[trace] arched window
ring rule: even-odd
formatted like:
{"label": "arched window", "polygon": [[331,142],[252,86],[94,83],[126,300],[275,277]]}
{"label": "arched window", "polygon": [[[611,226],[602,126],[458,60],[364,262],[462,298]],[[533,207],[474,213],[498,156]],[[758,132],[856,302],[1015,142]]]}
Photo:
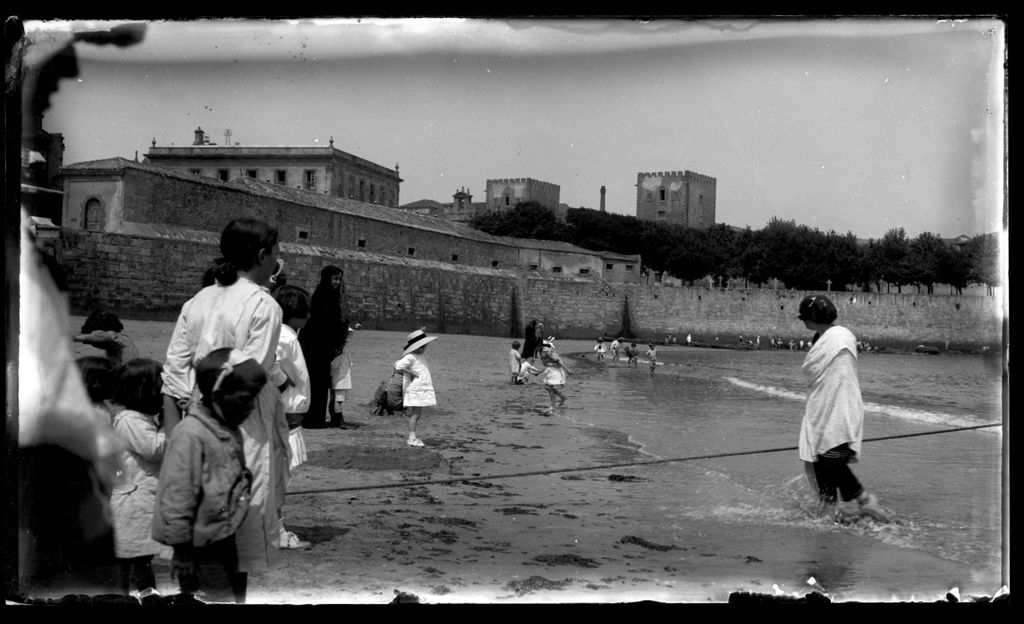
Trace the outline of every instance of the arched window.
{"label": "arched window", "polygon": [[99,231],[103,230],[104,220],[103,208],[100,201],[95,198],[91,198],[86,203],[84,209],[84,214],[82,222],[86,230]]}

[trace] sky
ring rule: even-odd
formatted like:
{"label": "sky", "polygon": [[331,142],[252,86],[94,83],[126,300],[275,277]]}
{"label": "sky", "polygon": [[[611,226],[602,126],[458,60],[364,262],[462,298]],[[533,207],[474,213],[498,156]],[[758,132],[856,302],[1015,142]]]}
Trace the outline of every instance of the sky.
{"label": "sky", "polygon": [[[1005,23],[993,18],[896,18],[656,20],[536,19],[396,19],[151,21],[141,43],[123,48],[75,42],[80,76],[62,81],[42,126],[65,137],[65,164],[110,157],[141,158],[151,146],[191,145],[195,128],[201,127],[221,145],[227,129],[239,145],[328,145],[401,171],[400,204],[427,198],[446,203],[462,187],[484,202],[486,179],[528,177],[560,185],[560,201],[574,207],[600,208],[600,188],[605,185],[607,212],[635,216],[637,173],[689,170],[717,178],[716,222],[760,230],[774,217],[819,229],[877,239],[893,228],[903,228],[911,238],[928,231],[945,238],[1004,230]],[[67,33],[108,28],[122,22],[28,21],[28,37],[62,37]]]}

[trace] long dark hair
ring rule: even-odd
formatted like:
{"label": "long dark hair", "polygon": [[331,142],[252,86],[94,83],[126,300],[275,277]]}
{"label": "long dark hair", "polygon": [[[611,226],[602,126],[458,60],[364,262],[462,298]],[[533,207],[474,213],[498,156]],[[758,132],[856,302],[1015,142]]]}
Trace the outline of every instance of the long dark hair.
{"label": "long dark hair", "polygon": [[315,290],[324,290],[326,289],[333,290],[333,287],[331,283],[332,278],[336,275],[344,275],[344,271],[340,267],[333,265],[326,265],[321,269],[320,276],[320,281]]}
{"label": "long dark hair", "polygon": [[76,359],[76,364],[81,374],[88,393],[93,403],[99,403],[112,398],[112,389],[117,365],[109,358],[97,356],[84,356]]}
{"label": "long dark hair", "polygon": [[128,409],[134,410],[149,415],[158,415],[163,407],[161,374],[162,368],[160,363],[150,359],[142,358],[136,358],[126,362],[115,372],[113,400]]}
{"label": "long dark hair", "polygon": [[220,243],[221,258],[217,260],[217,266],[214,271],[216,281],[225,286],[233,284],[237,279],[237,272],[252,267],[255,263],[260,250],[270,250],[278,241],[279,235],[277,229],[265,222],[252,218],[244,217],[233,220],[227,224],[222,232]]}

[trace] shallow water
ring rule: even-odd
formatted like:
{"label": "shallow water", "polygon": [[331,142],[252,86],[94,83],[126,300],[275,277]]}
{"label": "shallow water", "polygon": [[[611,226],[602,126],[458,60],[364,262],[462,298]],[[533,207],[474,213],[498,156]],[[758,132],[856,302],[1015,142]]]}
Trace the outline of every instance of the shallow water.
{"label": "shallow water", "polygon": [[[753,351],[671,347],[659,349],[660,365],[652,375],[642,361],[637,369],[620,362],[573,359],[578,374],[570,378],[568,417],[585,424],[623,432],[650,457],[664,459],[702,458],[628,469],[628,473],[648,479],[636,494],[660,501],[666,527],[695,518],[747,525],[795,526],[825,533],[837,530],[835,523],[816,516],[795,447],[803,410],[802,352]],[[875,492],[897,521],[887,525],[872,523],[839,528],[896,546],[921,550],[970,566],[980,577],[998,582],[1000,566],[1000,515],[1001,427],[880,441],[866,441],[874,438],[1002,422],[1000,371],[978,356],[861,355],[859,369],[866,408],[865,440],[861,461],[852,468],[865,487]],[[722,457],[707,456],[759,450],[770,452]],[[864,579],[846,578],[851,588]]]}

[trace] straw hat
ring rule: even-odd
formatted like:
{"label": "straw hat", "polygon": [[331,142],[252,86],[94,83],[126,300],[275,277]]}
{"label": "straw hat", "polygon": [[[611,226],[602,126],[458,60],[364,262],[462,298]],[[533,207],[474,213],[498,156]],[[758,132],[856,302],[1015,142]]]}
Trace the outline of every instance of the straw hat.
{"label": "straw hat", "polygon": [[407,343],[402,354],[407,355],[437,339],[437,336],[429,336],[422,330],[416,330],[407,335]]}

